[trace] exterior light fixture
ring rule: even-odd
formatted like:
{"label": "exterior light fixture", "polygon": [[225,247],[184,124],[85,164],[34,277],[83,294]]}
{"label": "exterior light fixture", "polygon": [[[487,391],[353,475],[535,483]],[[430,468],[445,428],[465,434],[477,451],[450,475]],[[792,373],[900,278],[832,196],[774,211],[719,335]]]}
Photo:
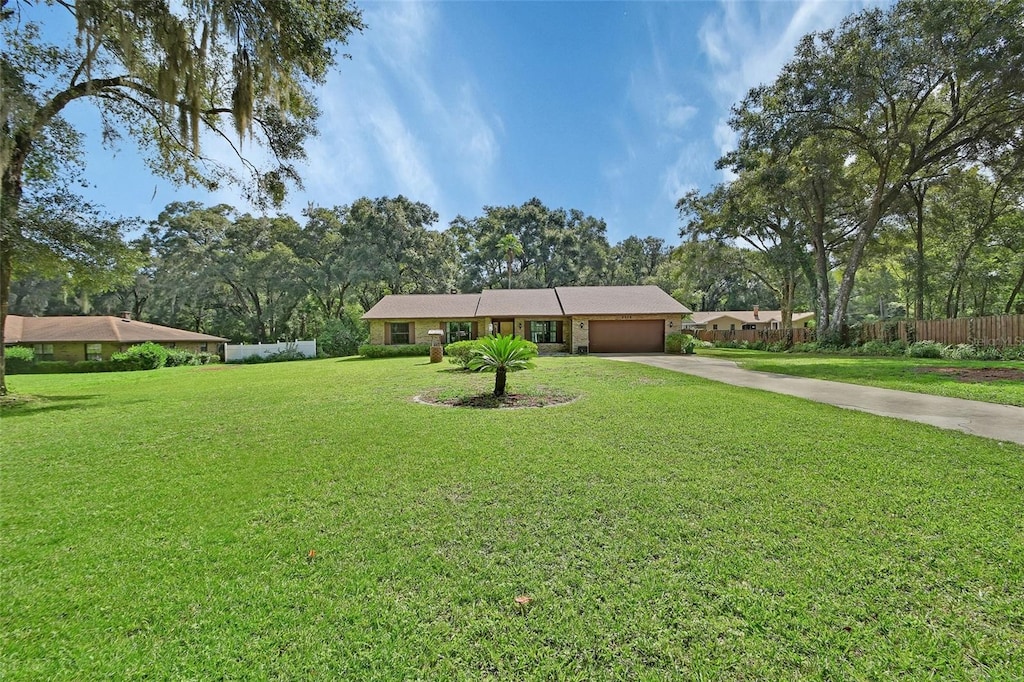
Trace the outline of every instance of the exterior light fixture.
{"label": "exterior light fixture", "polygon": [[674,326],[674,322],[670,321],[669,322],[668,324],[669,328],[673,328]]}
{"label": "exterior light fixture", "polygon": [[579,324],[579,328],[582,329],[584,328],[584,322],[581,321]]}

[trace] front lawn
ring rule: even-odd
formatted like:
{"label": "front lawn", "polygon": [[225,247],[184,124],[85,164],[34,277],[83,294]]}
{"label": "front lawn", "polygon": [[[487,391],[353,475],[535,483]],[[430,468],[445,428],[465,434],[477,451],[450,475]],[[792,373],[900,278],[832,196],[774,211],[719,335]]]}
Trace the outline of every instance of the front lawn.
{"label": "front lawn", "polygon": [[0,674],[4,679],[578,679],[1019,679],[1024,677],[1024,447],[716,383],[635,364],[566,356],[540,359],[536,370],[509,375],[509,391],[576,396],[562,406],[513,410],[440,407],[413,402],[415,394],[484,392],[494,377],[458,373],[420,358],[316,361],[114,374],[11,376],[12,389],[37,397],[2,411]]}
{"label": "front lawn", "polygon": [[745,369],[857,384],[1024,407],[1024,361],[965,361],[900,357],[858,357],[800,353],[782,353],[737,349],[716,348],[701,349],[698,354],[732,360]]}

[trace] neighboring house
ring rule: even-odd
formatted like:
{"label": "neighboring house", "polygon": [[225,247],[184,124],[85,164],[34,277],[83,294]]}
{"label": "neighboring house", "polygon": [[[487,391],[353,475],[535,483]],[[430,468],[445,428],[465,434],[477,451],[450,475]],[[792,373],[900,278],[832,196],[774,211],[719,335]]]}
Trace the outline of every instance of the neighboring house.
{"label": "neighboring house", "polygon": [[[761,310],[756,306],[754,310],[744,311],[705,311],[692,313],[691,320],[687,321],[686,326],[696,330],[719,331],[750,330],[764,331],[769,330],[776,330],[782,328],[782,314],[780,310]],[[792,328],[810,327],[815,318],[815,312],[794,312],[792,318]]]}
{"label": "neighboring house", "polygon": [[145,342],[154,342],[169,348],[174,348],[195,352],[219,352],[221,345],[226,342],[225,338],[132,320],[126,315],[122,317],[106,316],[66,316],[28,317],[8,315],[5,321],[4,345],[9,346],[21,346],[34,348],[36,360],[61,360],[65,361],[106,360],[114,353]]}
{"label": "neighboring house", "polygon": [[428,331],[437,328],[444,332],[443,343],[477,338],[489,334],[514,334],[537,343],[541,352],[664,352],[666,335],[680,330],[682,320],[691,311],[656,286],[596,286],[592,287],[558,287],[547,289],[486,290],[479,294],[423,294],[386,296],[363,316],[370,324],[370,343],[386,345],[429,342]]}

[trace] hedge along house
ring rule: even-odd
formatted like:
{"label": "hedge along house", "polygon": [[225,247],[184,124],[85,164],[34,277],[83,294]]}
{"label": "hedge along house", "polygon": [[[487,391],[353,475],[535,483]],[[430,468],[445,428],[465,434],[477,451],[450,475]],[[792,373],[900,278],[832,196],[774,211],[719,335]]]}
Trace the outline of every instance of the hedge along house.
{"label": "hedge along house", "polygon": [[434,329],[445,331],[444,343],[475,338],[489,334],[513,334],[537,343],[541,352],[664,352],[666,335],[680,330],[682,321],[691,311],[656,286],[599,286],[595,287],[557,287],[550,289],[485,290],[480,294],[420,295],[387,295],[362,317],[370,322],[370,344],[393,345],[428,341],[427,330]]}
{"label": "hedge along house", "polygon": [[112,354],[146,342],[153,342],[166,347],[196,352],[219,353],[225,338],[148,323],[130,320],[130,316],[69,316],[27,317],[9,314],[5,320],[4,346],[20,346],[33,348],[37,360],[55,360],[75,362],[86,360],[108,360]]}

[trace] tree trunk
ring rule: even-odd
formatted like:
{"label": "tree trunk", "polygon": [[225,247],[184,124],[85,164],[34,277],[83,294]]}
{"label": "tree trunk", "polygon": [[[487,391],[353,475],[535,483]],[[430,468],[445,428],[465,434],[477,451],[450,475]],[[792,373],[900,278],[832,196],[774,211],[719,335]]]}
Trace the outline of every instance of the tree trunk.
{"label": "tree trunk", "polygon": [[1013,308],[1014,301],[1024,286],[1024,268],[1022,268],[1021,274],[1016,283],[1005,306],[1004,314],[1010,314]]}
{"label": "tree trunk", "polygon": [[794,274],[790,273],[787,276],[783,284],[783,295],[781,304],[782,329],[791,329],[796,288],[796,282]]}
{"label": "tree trunk", "polygon": [[[871,237],[884,214],[883,205],[887,206],[891,201],[886,202],[888,195],[883,195],[880,186],[872,202],[871,208],[868,218],[858,231],[849,254],[833,307],[832,317],[826,329],[826,336],[830,337],[830,341],[839,339],[840,333],[845,323],[847,310],[854,286],[856,273]],[[896,190],[890,190],[889,195],[897,194]]]}
{"label": "tree trunk", "polygon": [[6,357],[4,341],[4,329],[7,317],[11,280],[11,268],[12,262],[10,248],[7,242],[6,235],[10,212],[5,207],[2,212],[3,230],[4,234],[0,236],[0,396],[7,396],[6,375]]}
{"label": "tree trunk", "polygon": [[916,320],[924,320],[924,291],[926,282],[925,271],[924,238],[924,214],[923,210],[927,186],[922,182],[920,186],[912,192],[916,210],[915,239],[916,252],[915,257],[915,289],[914,316]]}
{"label": "tree trunk", "polygon": [[824,237],[824,208],[820,207],[816,214],[815,223],[812,227],[812,247],[814,259],[814,271],[815,305],[818,329],[829,331],[830,325],[830,286],[828,262]]}
{"label": "tree trunk", "polygon": [[24,135],[18,135],[7,166],[3,173],[0,200],[0,396],[7,396],[6,375],[5,326],[8,313],[12,274],[14,239],[18,232],[17,219],[18,210],[23,191],[22,177],[24,164],[31,146],[31,138]]}
{"label": "tree trunk", "polygon": [[506,389],[507,369],[502,366],[498,366],[496,370],[496,375],[494,393],[494,397],[500,397],[505,395]]}

